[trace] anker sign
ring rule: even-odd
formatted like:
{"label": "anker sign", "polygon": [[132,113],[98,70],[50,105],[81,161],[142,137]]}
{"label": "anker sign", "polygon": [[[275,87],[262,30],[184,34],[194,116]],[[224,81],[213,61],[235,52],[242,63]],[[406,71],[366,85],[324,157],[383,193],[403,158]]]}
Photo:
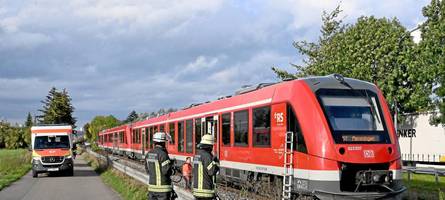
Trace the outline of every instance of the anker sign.
{"label": "anker sign", "polygon": [[416,137],[416,129],[401,129],[397,130],[397,135],[398,137],[402,137],[406,138],[405,137],[409,138]]}

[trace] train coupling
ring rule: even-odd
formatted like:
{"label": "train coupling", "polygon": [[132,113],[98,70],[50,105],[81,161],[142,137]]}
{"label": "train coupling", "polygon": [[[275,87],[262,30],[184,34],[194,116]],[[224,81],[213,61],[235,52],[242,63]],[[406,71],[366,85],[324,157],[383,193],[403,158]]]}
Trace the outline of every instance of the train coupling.
{"label": "train coupling", "polygon": [[389,170],[361,170],[356,173],[356,178],[355,182],[357,186],[361,186],[380,185],[388,185],[392,183],[393,179],[393,172]]}

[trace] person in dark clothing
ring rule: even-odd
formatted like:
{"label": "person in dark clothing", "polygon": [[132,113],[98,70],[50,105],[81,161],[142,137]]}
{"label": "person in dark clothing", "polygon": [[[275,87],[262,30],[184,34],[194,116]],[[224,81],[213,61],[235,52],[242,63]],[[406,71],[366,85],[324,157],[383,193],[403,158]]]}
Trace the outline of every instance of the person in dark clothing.
{"label": "person in dark clothing", "polygon": [[219,170],[219,160],[212,155],[213,143],[213,135],[204,135],[201,140],[200,144],[198,145],[198,149],[194,157],[193,162],[194,166],[193,167],[193,196],[198,200],[206,200],[215,199],[216,195],[215,186],[216,175]]}
{"label": "person in dark clothing", "polygon": [[182,166],[182,175],[184,178],[186,185],[185,183],[185,187],[188,191],[189,190],[191,189],[191,185],[192,169],[191,157],[187,157],[185,162]]}
{"label": "person in dark clothing", "polygon": [[153,140],[155,144],[154,148],[146,154],[146,169],[149,175],[148,198],[150,200],[170,200],[172,195],[173,190],[170,177],[173,172],[173,161],[169,158],[168,153],[165,147],[166,140],[166,134],[162,132],[158,132],[153,135]]}

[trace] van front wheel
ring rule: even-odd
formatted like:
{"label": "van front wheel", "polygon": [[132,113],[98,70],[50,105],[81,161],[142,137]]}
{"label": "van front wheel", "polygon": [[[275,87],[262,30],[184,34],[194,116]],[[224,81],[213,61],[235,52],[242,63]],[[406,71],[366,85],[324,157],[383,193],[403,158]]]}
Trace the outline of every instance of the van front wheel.
{"label": "van front wheel", "polygon": [[74,172],[73,167],[72,167],[68,170],[67,170],[66,174],[69,176],[73,176],[74,173],[73,170]]}
{"label": "van front wheel", "polygon": [[32,174],[33,178],[37,178],[38,177],[38,173],[34,170],[32,170]]}

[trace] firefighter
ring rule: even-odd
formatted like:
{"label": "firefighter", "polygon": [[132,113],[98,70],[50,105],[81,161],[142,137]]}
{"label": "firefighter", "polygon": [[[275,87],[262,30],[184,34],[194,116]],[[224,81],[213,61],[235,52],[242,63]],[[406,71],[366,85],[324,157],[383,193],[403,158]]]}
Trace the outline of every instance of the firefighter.
{"label": "firefighter", "polygon": [[196,153],[193,160],[193,194],[196,199],[199,200],[215,199],[215,193],[216,195],[215,186],[215,181],[216,175],[219,170],[219,160],[212,155],[212,151],[214,142],[214,137],[208,134],[203,136],[199,145]]}
{"label": "firefighter", "polygon": [[168,153],[165,146],[167,139],[166,133],[158,132],[153,135],[154,148],[151,151],[147,153],[146,160],[146,169],[149,175],[148,198],[150,200],[170,200],[172,195],[173,190],[170,177],[173,172],[173,161],[169,158]]}

